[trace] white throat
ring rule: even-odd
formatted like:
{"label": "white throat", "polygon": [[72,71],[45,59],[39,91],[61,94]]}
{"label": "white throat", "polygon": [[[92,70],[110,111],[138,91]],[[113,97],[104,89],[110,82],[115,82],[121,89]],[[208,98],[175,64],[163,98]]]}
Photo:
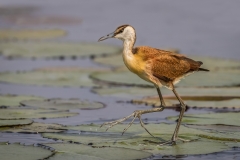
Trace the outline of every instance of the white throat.
{"label": "white throat", "polygon": [[132,50],[135,43],[136,38],[136,34],[134,29],[130,26],[126,27],[121,35],[120,34],[118,38],[122,40],[123,42],[123,54],[126,55],[130,55],[128,56],[132,55]]}

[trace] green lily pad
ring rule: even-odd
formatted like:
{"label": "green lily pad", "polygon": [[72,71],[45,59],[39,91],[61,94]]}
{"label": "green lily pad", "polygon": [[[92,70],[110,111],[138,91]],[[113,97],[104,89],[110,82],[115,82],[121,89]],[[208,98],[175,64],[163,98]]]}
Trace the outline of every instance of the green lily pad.
{"label": "green lily pad", "polygon": [[81,22],[81,20],[77,18],[72,17],[60,16],[53,16],[49,15],[45,16],[41,15],[42,16],[30,15],[8,15],[3,18],[3,21],[16,25],[24,26],[35,25],[33,26],[46,25],[68,25],[77,24]]}
{"label": "green lily pad", "polygon": [[31,109],[0,109],[0,120],[6,120],[17,119],[34,118],[56,118],[65,117],[69,117],[74,116],[79,114],[77,113],[73,113],[65,111],[53,111],[45,110],[37,109],[39,110]]}
{"label": "green lily pad", "polygon": [[75,109],[90,110],[103,108],[104,106],[102,103],[96,102],[83,101],[79,99],[48,99],[44,100],[25,100],[20,102],[20,104],[26,107],[35,108],[48,109],[65,110]]}
{"label": "green lily pad", "polygon": [[1,16],[5,15],[3,16],[19,15],[27,15],[25,14],[29,15],[33,13],[39,9],[40,8],[36,6],[24,5],[1,5],[0,8],[0,14]]}
{"label": "green lily pad", "polygon": [[[79,132],[79,134],[71,134],[72,138],[78,142],[88,144],[87,142],[91,141],[92,143],[107,142],[111,142],[128,139],[130,137],[141,137],[143,136],[148,138],[148,133],[139,125],[141,124],[133,124],[123,136],[121,136],[121,134],[124,129],[127,125],[125,125],[121,124],[108,130],[108,132],[104,131],[107,129],[103,128],[99,128],[99,125],[96,125],[93,124],[89,125],[69,126],[63,127],[63,129],[74,130]],[[206,130],[198,130],[202,128],[197,129],[186,127],[182,125],[180,131],[179,137],[184,137],[188,139],[196,139],[196,136],[204,137],[212,139],[220,140],[233,141],[240,141],[240,132],[238,132],[231,130],[232,135],[227,132],[218,133],[218,129],[210,132]],[[176,125],[174,124],[168,125],[170,124],[165,124],[161,123],[163,124],[150,124],[146,125],[146,127],[154,136],[158,137],[161,141],[165,139],[166,140],[170,139],[174,130]],[[86,137],[83,139],[78,139],[78,135],[84,136]],[[99,141],[95,138],[102,135],[102,139]],[[57,136],[62,137],[59,139],[64,139],[61,133]],[[86,134],[89,133],[93,133],[95,134],[88,135]],[[91,139],[91,137],[94,137],[94,139]],[[110,136],[111,140],[109,141]],[[221,131],[223,131],[222,128]]]}
{"label": "green lily pad", "polygon": [[11,56],[12,57],[25,57],[32,58],[30,57],[43,58],[50,58],[62,56],[65,57],[74,57],[72,56],[78,57],[97,56],[115,54],[120,52],[119,48],[115,46],[93,43],[82,43],[60,42],[55,42],[49,41],[51,42],[31,42],[25,43],[27,42],[9,43],[1,43],[0,45],[0,49],[2,54],[7,57]]}
{"label": "green lily pad", "polygon": [[24,84],[40,85],[55,86],[96,86],[89,77],[89,74],[95,71],[101,72],[103,70],[95,68],[95,69],[90,68],[86,69],[82,68],[72,67],[66,68],[68,67],[61,67],[53,68],[55,67],[52,67],[48,68],[41,68],[37,70],[17,73],[13,72],[0,73],[0,81],[11,83]]}
{"label": "green lily pad", "polygon": [[107,66],[116,67],[120,67],[124,66],[123,57],[122,59],[122,54],[115,54],[117,55],[113,55],[105,57],[98,57],[94,59],[94,63],[95,62],[99,64],[102,64]]}
{"label": "green lily pad", "polygon": [[29,96],[13,95],[0,95],[0,106],[4,106],[7,107],[12,106],[14,107],[19,106],[19,103],[24,100],[30,100],[43,99],[39,97]]}
{"label": "green lily pad", "polygon": [[[240,85],[240,70],[213,70],[209,72],[199,72],[189,76],[179,82],[176,86],[183,87],[211,87],[232,86],[236,86]],[[125,85],[136,86],[152,86],[154,85],[150,83],[143,80],[136,75],[132,73],[126,69],[118,69],[120,70],[108,71],[110,72],[95,73],[91,74],[91,78],[92,78],[99,81],[111,84]]]}
{"label": "green lily pad", "polygon": [[209,125],[203,124],[205,125],[184,125],[191,128],[192,128],[204,130],[213,130],[222,131],[229,132],[227,131],[234,132],[240,132],[240,126],[225,125],[221,125],[213,124]]}
{"label": "green lily pad", "polygon": [[230,69],[230,70],[235,69],[240,69],[240,62],[238,60],[226,59],[214,57],[207,57],[195,56],[191,56],[189,57],[198,61],[202,61],[203,62],[203,66],[201,67],[206,68],[211,70],[215,69],[219,69],[223,70]]}
{"label": "green lily pad", "polygon": [[[60,139],[63,140],[77,142],[90,145],[97,147],[111,147],[128,148],[138,150],[145,151],[156,154],[166,155],[201,154],[205,154],[210,153],[217,152],[229,149],[230,148],[223,143],[219,143],[221,142],[221,136],[219,138],[217,133],[212,133],[182,126],[181,125],[179,137],[191,139],[195,139],[202,136],[214,136],[213,140],[216,138],[220,141],[208,141],[204,138],[199,139],[195,141],[187,143],[179,143],[175,146],[159,146],[158,144],[162,141],[170,139],[175,128],[175,124],[171,125],[167,124],[150,124],[146,125],[147,129],[157,138],[150,137],[142,127],[138,124],[133,124],[123,136],[120,134],[127,125],[120,124],[110,129],[106,133],[104,128],[99,128],[99,125],[91,125],[71,126],[67,127],[68,129],[82,131],[78,134],[60,133],[42,133],[43,137]],[[200,146],[206,146],[204,147],[198,147]]]}
{"label": "green lily pad", "polygon": [[[48,133],[61,132],[65,130],[61,128],[63,127],[62,126],[58,124],[51,124],[39,123],[35,123],[35,122],[29,125],[17,126],[13,127],[15,128],[11,127],[4,127],[0,128],[0,131],[2,132],[6,132],[23,133]],[[0,120],[3,121],[8,121],[6,120]],[[20,120],[14,120],[17,121],[22,121]]]}
{"label": "green lily pad", "polygon": [[26,146],[18,144],[10,144],[6,145],[2,144],[0,146],[0,151],[1,159],[6,160],[22,160],[45,159],[52,155],[53,153],[49,150],[44,149],[39,147],[31,146]]}
{"label": "green lily pad", "polygon": [[105,160],[98,157],[88,155],[84,155],[75,153],[69,153],[61,152],[57,152],[59,153],[55,153],[54,156],[50,157],[49,160],[66,160],[68,159],[75,160],[79,159],[82,160],[80,159],[85,160]]}
{"label": "green lily pad", "polygon": [[66,35],[66,31],[60,29],[56,29],[34,30],[17,30],[5,29],[1,29],[0,32],[0,40],[16,40],[14,39],[21,40],[37,40],[54,38],[61,37]]}
{"label": "green lily pad", "polygon": [[[0,123],[0,127],[4,127],[14,126],[23,125],[27,125],[33,123],[33,121],[29,119],[21,119],[19,120],[1,120]],[[1,128],[0,129],[1,131]]]}
{"label": "green lily pad", "polygon": [[119,160],[126,159],[126,160],[139,159],[147,158],[151,156],[151,153],[146,152],[142,151],[132,150],[134,149],[117,148],[109,147],[98,148],[94,148],[90,146],[74,144],[64,143],[58,143],[56,144],[46,144],[46,145],[55,149],[57,153],[52,159],[59,159],[57,158],[63,159],[64,157],[68,159],[72,159],[73,157],[90,159],[92,158],[95,159],[115,160]]}
{"label": "green lily pad", "polygon": [[232,142],[230,143],[224,143],[227,145],[231,147],[238,147],[239,148],[240,147],[240,143],[235,143],[237,142],[233,143]]}
{"label": "green lily pad", "polygon": [[[240,119],[239,117],[240,113],[236,112],[236,113],[229,112],[231,113],[220,113],[202,114],[188,114],[184,115],[183,120],[182,118],[182,123],[185,124],[201,124],[203,125],[214,124],[229,125],[240,126]],[[171,120],[176,120],[177,118],[177,116],[173,116],[175,117],[169,117],[166,119]]]}
{"label": "green lily pad", "polygon": [[[178,88],[177,90],[181,97],[188,106],[188,107],[207,108],[240,108],[240,96],[237,96],[240,89],[236,88]],[[133,103],[138,104],[143,104],[159,106],[160,104],[159,97],[157,96],[151,96],[152,92],[149,97],[145,97],[141,99],[136,99],[132,100]],[[180,103],[179,102],[170,90],[167,91],[168,95],[163,97],[166,104],[166,105],[171,107],[173,106],[177,106],[175,105]],[[149,91],[149,88],[148,90],[145,91]],[[163,92],[164,94],[165,95],[165,92]]]}
{"label": "green lily pad", "polygon": [[101,82],[105,82],[105,83],[121,85],[135,86],[153,86],[152,84],[145,81],[140,78],[136,75],[127,70],[121,70],[119,71],[112,71],[100,73],[93,73],[89,76],[92,78]]}
{"label": "green lily pad", "polygon": [[[152,96],[157,95],[157,93],[156,89],[152,87],[153,88],[145,88],[130,86],[115,86],[107,87],[109,86],[104,87],[104,86],[102,87],[96,87],[92,89],[92,92],[96,93],[102,96],[107,96],[107,97],[111,96],[113,97],[130,98],[135,98],[147,96]],[[165,88],[164,91],[166,90]]]}

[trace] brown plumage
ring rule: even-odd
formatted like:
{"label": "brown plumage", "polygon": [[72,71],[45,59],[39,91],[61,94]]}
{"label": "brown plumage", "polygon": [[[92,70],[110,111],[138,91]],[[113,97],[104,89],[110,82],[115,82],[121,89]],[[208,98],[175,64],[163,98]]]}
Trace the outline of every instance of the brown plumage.
{"label": "brown plumage", "polygon": [[203,63],[199,61],[195,61],[180,54],[173,53],[169,51],[162,50],[145,46],[140,46],[142,47],[137,47],[133,49],[132,53],[133,53],[135,57],[141,57],[141,61],[138,62],[141,63],[146,63],[146,69],[147,67],[152,74],[152,75],[157,78],[161,81],[163,81],[166,83],[172,82],[175,84],[179,80],[185,76],[186,76],[196,71],[209,71],[206,69],[200,68],[200,67]]}
{"label": "brown plumage", "polygon": [[194,72],[199,71],[210,71],[200,67],[203,63],[199,61],[195,61],[183,55],[146,46],[142,46],[133,48],[136,40],[136,35],[135,30],[132,26],[128,25],[122,25],[117,28],[114,32],[100,38],[99,41],[101,41],[110,38],[117,38],[123,41],[123,60],[126,66],[129,70],[137,75],[141,78],[151,83],[156,87],[159,97],[161,104],[160,106],[152,109],[146,110],[138,110],[134,112],[130,115],[121,119],[111,122],[107,122],[102,125],[109,125],[108,129],[115,125],[120,123],[133,116],[133,120],[129,124],[124,130],[123,133],[130,127],[136,118],[139,118],[141,125],[149,134],[153,136],[144,126],[144,124],[141,119],[141,115],[147,113],[164,111],[165,105],[160,89],[163,85],[164,86],[173,91],[173,92],[179,101],[181,105],[181,109],[177,124],[171,140],[163,143],[160,145],[167,144],[176,144],[176,140],[188,141],[178,137],[178,134],[184,112],[185,112],[186,106],[179,95],[177,93],[175,89],[174,84],[178,83],[182,78]]}

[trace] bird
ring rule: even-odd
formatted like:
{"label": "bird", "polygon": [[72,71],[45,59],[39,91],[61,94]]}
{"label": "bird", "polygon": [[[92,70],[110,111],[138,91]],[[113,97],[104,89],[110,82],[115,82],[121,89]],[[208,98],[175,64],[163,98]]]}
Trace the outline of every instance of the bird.
{"label": "bird", "polygon": [[186,105],[178,94],[175,89],[175,85],[182,79],[187,76],[195,72],[202,71],[209,71],[208,69],[200,68],[203,63],[200,61],[196,61],[185,56],[181,54],[176,53],[147,46],[142,46],[134,47],[136,40],[136,33],[135,28],[130,25],[126,24],[120,26],[116,28],[114,32],[110,33],[105,36],[101,37],[98,41],[102,41],[111,38],[115,38],[123,41],[123,48],[122,55],[124,63],[129,70],[144,80],[153,84],[157,91],[160,101],[160,106],[151,109],[145,110],[137,110],[128,116],[125,117],[118,120],[103,123],[100,127],[104,126],[108,126],[107,130],[112,127],[132,117],[134,118],[129,124],[123,131],[122,134],[131,126],[136,118],[138,118],[142,127],[152,136],[154,137],[146,128],[143,123],[141,119],[141,115],[148,113],[157,112],[163,111],[166,106],[160,88],[165,87],[173,92],[176,97],[180,103],[180,113],[178,119],[177,124],[171,139],[162,143],[159,143],[159,145],[176,145],[176,141],[179,140],[186,142],[190,141],[178,137],[179,130],[184,113],[186,109]]}

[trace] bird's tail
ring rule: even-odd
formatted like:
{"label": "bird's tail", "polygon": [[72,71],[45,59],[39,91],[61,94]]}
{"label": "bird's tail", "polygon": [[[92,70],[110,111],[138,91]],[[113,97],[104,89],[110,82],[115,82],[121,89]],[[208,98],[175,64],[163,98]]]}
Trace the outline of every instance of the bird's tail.
{"label": "bird's tail", "polygon": [[202,68],[198,68],[198,71],[208,71],[206,72],[210,71],[210,70]]}

